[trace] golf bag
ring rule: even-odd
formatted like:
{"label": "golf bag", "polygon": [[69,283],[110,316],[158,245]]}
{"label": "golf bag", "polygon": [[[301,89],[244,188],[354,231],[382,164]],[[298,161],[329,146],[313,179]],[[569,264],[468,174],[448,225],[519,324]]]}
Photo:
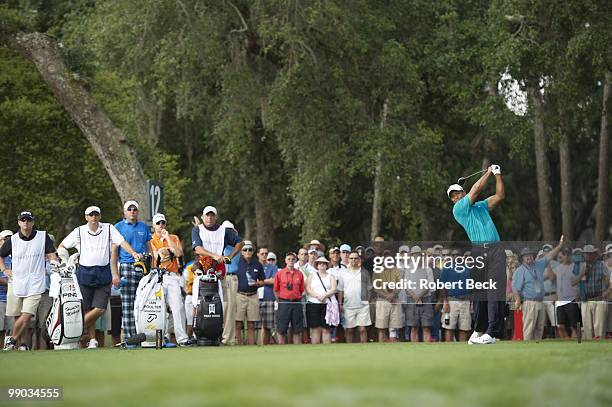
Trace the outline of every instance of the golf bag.
{"label": "golf bag", "polygon": [[166,308],[165,290],[162,283],[163,279],[164,269],[151,269],[149,273],[146,269],[144,275],[140,281],[136,291],[136,297],[134,305],[134,314],[137,334],[145,334],[146,340],[142,342],[142,347],[155,347],[156,343],[156,330],[162,330],[162,336],[165,336]]}
{"label": "golf bag", "polygon": [[63,263],[51,269],[51,283],[49,294],[53,299],[53,303],[46,320],[46,333],[55,349],[73,349],[78,348],[78,343],[83,333],[84,325],[84,318],[82,302],[82,297],[76,277],[76,264],[79,254],[77,253],[71,256],[67,263]]}
{"label": "golf bag", "polygon": [[219,346],[220,342],[219,339],[223,332],[223,309],[222,298],[220,292],[220,280],[225,276],[225,267],[223,263],[218,263],[209,258],[205,258],[200,260],[195,264],[199,267],[194,267],[197,275],[193,290],[193,296],[196,310],[194,315],[193,328],[195,334],[196,334],[198,346]]}

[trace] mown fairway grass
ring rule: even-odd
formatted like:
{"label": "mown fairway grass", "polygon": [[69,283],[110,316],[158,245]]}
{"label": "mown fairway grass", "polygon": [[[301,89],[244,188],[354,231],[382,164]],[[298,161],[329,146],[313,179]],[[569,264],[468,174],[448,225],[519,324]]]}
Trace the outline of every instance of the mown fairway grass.
{"label": "mown fairway grass", "polygon": [[[484,346],[469,346],[463,343],[443,344],[353,344],[286,346],[116,350],[108,349],[68,351],[8,352],[0,353],[0,386],[61,386],[65,389],[63,405],[99,407],[143,405],[184,406],[220,405],[233,406],[274,405],[311,407],[348,405],[387,406],[572,406],[579,407],[612,405],[612,342],[570,342],[544,341],[539,343],[507,342]],[[60,405],[38,401],[14,403],[0,402],[6,405]]]}

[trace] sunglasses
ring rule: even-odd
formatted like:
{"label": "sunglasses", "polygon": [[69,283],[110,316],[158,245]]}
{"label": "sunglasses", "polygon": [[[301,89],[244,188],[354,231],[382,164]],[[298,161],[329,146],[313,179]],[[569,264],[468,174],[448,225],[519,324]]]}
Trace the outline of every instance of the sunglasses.
{"label": "sunglasses", "polygon": [[31,218],[20,218],[19,221],[24,222],[33,222],[33,219]]}
{"label": "sunglasses", "polygon": [[166,223],[166,221],[165,221],[161,220],[163,221],[159,221],[155,224],[159,225],[162,224],[160,225],[165,225]]}
{"label": "sunglasses", "polygon": [[98,212],[92,212],[87,216],[92,216],[92,217],[96,216],[100,216],[100,213]]}
{"label": "sunglasses", "polygon": [[350,260],[359,260],[359,257],[349,257]]}
{"label": "sunglasses", "polygon": [[287,260],[285,261],[290,262],[290,261],[293,262],[297,260],[293,257],[290,257],[285,259]]}
{"label": "sunglasses", "polygon": [[267,261],[276,261],[276,259],[267,259]]}
{"label": "sunglasses", "polygon": [[254,250],[251,248],[246,248],[241,250],[244,252],[251,252]]}
{"label": "sunglasses", "polygon": [[139,211],[138,210],[138,208],[131,206],[133,207],[129,207],[128,210],[128,211],[133,212]]}

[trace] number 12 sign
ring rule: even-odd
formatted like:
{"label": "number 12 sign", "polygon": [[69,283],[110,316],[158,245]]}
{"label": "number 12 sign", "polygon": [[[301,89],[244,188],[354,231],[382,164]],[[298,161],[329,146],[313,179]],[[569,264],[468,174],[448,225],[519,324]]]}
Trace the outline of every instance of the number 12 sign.
{"label": "number 12 sign", "polygon": [[156,213],[163,213],[164,209],[163,204],[163,185],[161,181],[155,180],[147,180],[147,187],[149,203],[149,219],[152,219]]}

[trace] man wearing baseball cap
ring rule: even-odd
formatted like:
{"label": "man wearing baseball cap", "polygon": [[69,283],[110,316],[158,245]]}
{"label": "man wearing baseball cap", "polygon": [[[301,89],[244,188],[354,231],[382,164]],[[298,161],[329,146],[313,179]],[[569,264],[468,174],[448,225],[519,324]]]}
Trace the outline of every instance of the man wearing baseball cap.
{"label": "man wearing baseball cap", "polygon": [[133,255],[122,247],[119,250],[120,276],[126,282],[121,288],[122,310],[122,325],[124,338],[128,338],[132,336],[136,335],[136,329],[134,311],[134,305],[138,284],[143,276],[142,272],[134,270],[134,262],[142,257],[141,253],[152,253],[152,248],[150,242],[152,237],[150,231],[149,226],[138,220],[139,206],[138,202],[133,200],[129,200],[124,203],[124,219],[115,224],[116,228],[137,254]]}
{"label": "man wearing baseball cap", "polygon": [[67,262],[68,254],[67,249],[76,248],[80,254],[78,268],[76,272],[80,290],[83,297],[83,307],[85,314],[84,320],[85,330],[89,337],[88,349],[93,349],[99,347],[95,335],[95,328],[96,322],[106,311],[111,293],[111,285],[119,287],[120,277],[117,268],[117,256],[116,247],[120,246],[133,256],[136,254],[134,250],[113,225],[109,223],[101,222],[101,209],[97,206],[89,206],[84,211],[85,219],[87,223],[76,228],[65,237],[58,247],[58,252]]}
{"label": "man wearing baseball cap", "polygon": [[583,251],[585,258],[585,263],[582,264],[580,273],[576,279],[584,283],[584,288],[585,300],[581,305],[581,313],[584,330],[585,339],[601,339],[605,338],[606,331],[607,311],[607,300],[606,296],[610,285],[610,275],[607,268],[602,261],[598,259],[599,255],[597,248],[590,244],[583,246]]}
{"label": "man wearing baseball cap", "polygon": [[[59,263],[55,248],[47,232],[34,229],[34,215],[29,211],[22,211],[18,217],[19,232],[6,239],[0,250],[0,271],[9,278],[8,293],[6,315],[16,317],[11,337],[7,338],[4,350],[11,350],[16,348],[20,343],[19,350],[28,350],[26,343],[26,337],[31,318],[35,315],[42,295],[46,290],[46,265],[45,260],[49,261],[52,267],[57,267]],[[10,255],[12,259],[11,268],[7,267],[4,259]]]}
{"label": "man wearing baseball cap", "polygon": [[[230,264],[235,256],[240,253],[245,243],[233,227],[227,227],[217,223],[217,209],[210,205],[205,207],[202,213],[202,218],[203,224],[196,224],[192,230],[192,246],[195,253],[200,256],[208,256],[219,262]],[[237,273],[226,275],[226,282],[220,286],[225,286],[225,290],[223,298],[227,300],[227,309],[223,312],[228,316],[224,318],[224,329],[222,342],[225,344],[232,344],[236,335],[232,335],[232,329],[229,325],[235,326],[236,305],[230,305],[237,303],[236,295],[238,288],[238,280]],[[226,256],[223,255],[226,246],[233,246],[232,251]]]}
{"label": "man wearing baseball cap", "polygon": [[[491,344],[496,343],[494,337],[501,337],[503,333],[506,283],[505,272],[505,253],[503,248],[499,243],[501,239],[489,212],[504,200],[505,196],[504,186],[499,165],[491,165],[466,195],[462,186],[453,183],[447,190],[447,196],[453,203],[453,215],[456,221],[463,227],[472,243],[472,257],[483,257],[485,267],[482,269],[472,269],[472,275],[476,280],[483,281],[491,279],[497,283],[497,290],[490,289],[485,292],[476,292],[472,293],[475,297],[475,329],[467,343],[474,344]],[[495,176],[496,184],[496,194],[480,201],[476,200],[484,188],[491,175]]]}

